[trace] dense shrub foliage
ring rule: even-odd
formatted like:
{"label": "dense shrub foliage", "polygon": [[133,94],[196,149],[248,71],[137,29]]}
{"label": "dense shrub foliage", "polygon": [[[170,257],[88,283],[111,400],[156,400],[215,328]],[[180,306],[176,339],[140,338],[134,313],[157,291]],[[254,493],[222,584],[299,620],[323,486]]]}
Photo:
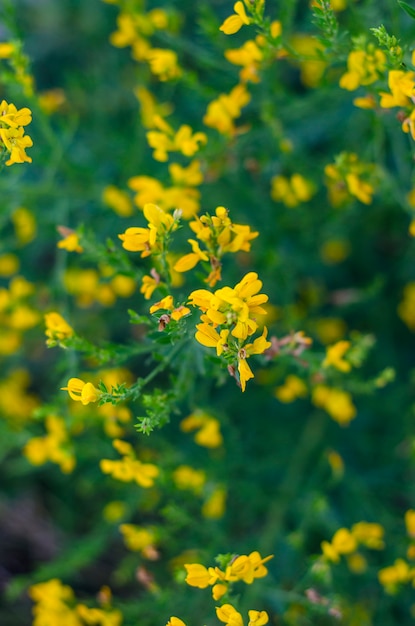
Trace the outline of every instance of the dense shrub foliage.
{"label": "dense shrub foliage", "polygon": [[402,0],[202,0],[192,3],[162,0],[3,0],[0,6],[0,220],[0,453],[2,476],[0,507],[0,622],[2,626],[219,626],[395,625],[412,623],[415,616],[414,365],[415,287],[415,9]]}

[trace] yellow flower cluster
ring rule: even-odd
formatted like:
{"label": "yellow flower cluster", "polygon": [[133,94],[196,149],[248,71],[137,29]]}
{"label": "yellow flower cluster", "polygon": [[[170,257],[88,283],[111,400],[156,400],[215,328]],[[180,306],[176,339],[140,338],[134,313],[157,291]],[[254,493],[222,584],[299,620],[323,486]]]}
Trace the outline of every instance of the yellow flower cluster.
{"label": "yellow flower cluster", "polygon": [[108,474],[117,480],[124,482],[135,482],[143,488],[149,488],[153,486],[155,480],[159,474],[159,470],[156,465],[149,463],[143,463],[137,459],[135,453],[130,443],[117,439],[112,442],[114,447],[122,456],[121,460],[102,459],[100,462],[100,467],[103,473]]}
{"label": "yellow flower cluster", "polygon": [[277,399],[281,402],[286,403],[290,403],[294,401],[298,398],[303,398],[307,396],[308,392],[307,386],[303,380],[297,376],[293,375],[290,375],[285,378],[284,384],[276,388],[274,394]]}
{"label": "yellow flower cluster", "polygon": [[42,626],[46,624],[64,626],[83,626],[88,623],[97,626],[121,626],[122,620],[122,615],[120,611],[111,608],[110,604],[111,592],[108,587],[102,587],[100,594],[106,598],[105,608],[90,608],[83,604],[76,604],[76,599],[72,588],[64,584],[58,579],[52,579],[46,582],[37,584],[30,587],[29,594],[34,602],[33,611],[34,620],[32,626]]}
{"label": "yellow flower cluster", "polygon": [[96,302],[103,306],[108,307],[113,306],[117,299],[117,297],[128,298],[134,293],[136,286],[134,279],[128,276],[116,273],[112,267],[108,266],[101,266],[98,271],[94,268],[87,268],[71,267],[66,270],[63,277],[64,285],[67,292],[75,297],[77,306],[83,308],[87,308],[91,306]]}
{"label": "yellow flower cluster", "polygon": [[35,285],[29,282],[22,276],[17,275],[12,277],[7,287],[0,287],[0,355],[8,355],[13,353],[18,349],[22,342],[22,335],[37,325],[41,319],[41,315],[33,306],[30,302],[31,297],[35,294]]}
{"label": "yellow flower cluster", "polygon": [[23,369],[14,369],[11,373],[5,376],[0,382],[0,411],[3,417],[10,422],[14,430],[20,427],[31,419],[34,410],[39,404],[37,397],[29,391],[32,384],[30,376],[27,370]]}
{"label": "yellow flower cluster", "polygon": [[200,199],[200,191],[195,188],[203,183],[203,175],[201,168],[200,161],[194,160],[186,168],[176,163],[169,164],[168,169],[172,184],[171,186],[165,187],[159,180],[149,176],[135,176],[129,179],[128,184],[131,189],[135,192],[134,201],[135,205],[141,210],[146,203],[155,203],[165,211],[169,211],[179,208],[184,219],[190,219],[199,211]]}
{"label": "yellow flower cluster", "polygon": [[101,394],[99,390],[90,382],[86,382],[78,378],[74,377],[70,378],[66,387],[62,387],[61,390],[67,391],[71,399],[78,402],[78,401],[85,405],[96,402],[100,399]]}
{"label": "yellow flower cluster", "polygon": [[360,86],[364,86],[369,85],[377,81],[385,70],[387,61],[385,53],[381,50],[371,45],[367,49],[355,50],[351,51],[348,57],[347,66],[347,72],[343,74],[340,80],[340,87],[350,91],[354,91]]}
{"label": "yellow flower cluster", "polygon": [[18,110],[14,104],[2,100],[0,104],[0,148],[2,157],[9,152],[9,159],[5,162],[7,166],[17,163],[32,162],[32,159],[26,154],[25,150],[33,145],[33,142],[29,135],[25,135],[24,126],[28,125],[32,120],[32,114],[30,109],[26,107]]}
{"label": "yellow flower cluster", "polygon": [[403,109],[402,114],[402,130],[406,133],[410,133],[413,139],[415,139],[415,108],[414,104],[415,92],[415,72],[411,71],[397,70],[390,70],[388,76],[388,85],[391,92],[380,92],[380,106],[387,109],[392,108],[399,107]]}
{"label": "yellow flower cluster", "polygon": [[350,421],[356,417],[356,408],[353,403],[351,395],[347,392],[337,388],[333,388],[319,383],[313,390],[312,397],[313,404],[319,408],[323,408],[330,416],[334,421],[338,422],[341,426],[345,426],[349,425]]}
{"label": "yellow flower cluster", "polygon": [[219,447],[223,444],[223,438],[220,429],[220,423],[216,418],[202,411],[197,410],[182,420],[180,424],[180,429],[184,432],[188,432],[197,431],[194,436],[194,441],[200,446],[212,449]]}
{"label": "yellow flower cluster", "polygon": [[398,306],[398,315],[411,331],[415,331],[415,282],[411,282],[406,284],[403,292],[403,298]]}
{"label": "yellow flower cluster", "polygon": [[153,529],[125,523],[119,526],[119,530],[123,536],[124,542],[128,549],[132,551],[137,551],[141,552],[142,556],[150,560],[156,560],[158,557],[155,547],[157,540],[155,531]]}
{"label": "yellow flower cluster", "polygon": [[57,464],[63,473],[70,473],[74,468],[76,462],[65,425],[63,418],[51,415],[46,418],[45,423],[47,434],[42,437],[35,437],[29,440],[23,449],[23,453],[32,465],[42,465],[49,461]]}
{"label": "yellow flower cluster", "polygon": [[238,84],[233,88],[229,94],[221,94],[215,99],[208,104],[207,111],[203,118],[203,123],[207,126],[215,129],[220,133],[231,137],[235,135],[237,130],[233,121],[240,117],[242,108],[250,102],[251,97],[244,84]]}
{"label": "yellow flower cluster", "polygon": [[221,279],[221,259],[224,254],[250,250],[250,241],[258,236],[258,232],[251,231],[249,226],[231,223],[227,209],[221,206],[216,208],[214,216],[207,214],[190,222],[189,226],[196,235],[197,239],[203,243],[206,249],[202,250],[198,242],[193,239],[188,239],[193,252],[183,256],[175,263],[174,268],[176,272],[186,272],[192,269],[201,261],[210,262],[211,271],[205,282],[212,287]]}
{"label": "yellow flower cluster", "polygon": [[267,331],[265,327],[262,334],[251,343],[245,343],[246,339],[257,331],[258,325],[255,319],[255,315],[263,315],[267,313],[262,306],[268,299],[267,295],[258,293],[262,287],[262,283],[255,272],[250,272],[233,288],[226,286],[212,293],[204,289],[200,289],[192,292],[189,297],[189,303],[202,311],[201,323],[197,325],[196,339],[204,346],[215,348],[218,356],[224,354],[233,368],[237,361],[240,387],[245,391],[247,381],[254,376],[246,360],[253,354],[261,354],[271,346],[270,342],[266,340]]}
{"label": "yellow flower cluster", "polygon": [[42,626],[46,623],[55,624],[60,624],[63,626],[82,626],[81,618],[76,614],[76,610],[69,605],[74,605],[75,597],[73,591],[69,586],[62,584],[60,580],[56,579],[52,579],[46,582],[37,584],[30,587],[29,594],[34,603],[33,610],[33,626]]}
{"label": "yellow flower cluster", "polygon": [[342,340],[332,345],[327,347],[326,352],[326,356],[323,362],[323,368],[332,367],[344,373],[350,372],[352,366],[351,366],[350,362],[344,359],[344,355],[348,352],[351,345],[349,341]]}
{"label": "yellow flower cluster", "polygon": [[202,132],[197,132],[193,134],[190,126],[186,124],[182,125],[176,133],[173,129],[160,115],[155,115],[153,119],[153,125],[155,129],[148,131],[146,135],[149,146],[154,149],[153,158],[158,161],[163,162],[168,161],[168,152],[179,152],[188,157],[192,157],[200,148],[200,146],[207,143],[207,136]]}
{"label": "yellow flower cluster", "polygon": [[383,538],[384,536],[384,528],[379,524],[362,521],[353,525],[350,530],[346,528],[341,528],[337,530],[332,539],[331,542],[323,541],[321,545],[324,560],[333,563],[339,563],[342,555],[346,557],[350,569],[355,573],[360,573],[366,569],[367,565],[365,557],[358,550],[360,546],[372,550],[382,550],[385,546]]}
{"label": "yellow flower cluster", "polygon": [[121,11],[117,18],[117,30],[111,34],[110,41],[114,46],[120,48],[130,46],[134,60],[147,63],[152,73],[161,81],[168,81],[180,77],[181,70],[178,64],[177,54],[172,50],[151,47],[150,38],[156,31],[164,30],[170,25],[167,13],[161,9],[156,8],[146,13],[140,12],[138,8],[133,8],[131,12]]}
{"label": "yellow flower cluster", "polygon": [[373,164],[361,162],[355,153],[344,152],[337,156],[334,164],[328,164],[325,168],[326,184],[328,188],[329,200],[334,207],[339,207],[352,198],[356,198],[361,202],[365,204],[371,204],[374,191],[372,182],[375,172]]}
{"label": "yellow flower cluster", "polygon": [[[259,35],[253,40],[248,40],[239,48],[227,49],[224,54],[226,59],[234,65],[241,66],[239,77],[241,83],[245,83],[249,82],[256,83],[260,82],[260,78],[259,74],[262,62],[267,58],[267,51],[266,47],[268,43],[266,39],[263,35]],[[275,40],[281,37],[282,31],[282,27],[280,21],[273,21],[270,26],[270,35]],[[277,48],[275,53],[277,57],[284,57],[286,53],[281,46],[278,46],[274,41],[274,49]]]}
{"label": "yellow flower cluster", "polygon": [[138,227],[130,227],[122,234],[118,235],[122,242],[123,248],[129,251],[140,252],[142,258],[163,252],[166,248],[166,244],[170,235],[178,226],[177,218],[165,212],[155,204],[149,203],[144,206],[143,212],[148,224],[148,228]]}
{"label": "yellow flower cluster", "polygon": [[271,179],[271,196],[274,201],[283,203],[289,208],[295,207],[299,204],[309,201],[314,194],[314,187],[312,183],[296,172],[289,178],[282,176],[276,176]]}
{"label": "yellow flower cluster", "polygon": [[[243,1],[238,0],[234,5],[234,13],[226,19],[220,27],[220,29],[223,33],[228,35],[233,34],[237,32],[241,29],[243,25],[249,25],[251,21],[246,12],[246,10]],[[247,1],[247,5],[249,9],[249,4]]]}
{"label": "yellow flower cluster", "polygon": [[240,555],[233,558],[223,572],[218,566],[208,568],[201,564],[197,563],[184,565],[187,573],[186,580],[187,584],[191,586],[203,589],[212,586],[212,595],[215,600],[219,600],[228,591],[229,585],[237,581],[241,581],[247,584],[252,584],[255,579],[266,577],[268,571],[264,564],[274,557],[271,555],[263,558],[257,550],[247,555]]}
{"label": "yellow flower cluster", "polygon": [[74,336],[74,330],[59,313],[53,311],[45,314],[44,318],[46,327],[45,333],[48,338],[46,342],[47,346],[52,346],[59,342]]}

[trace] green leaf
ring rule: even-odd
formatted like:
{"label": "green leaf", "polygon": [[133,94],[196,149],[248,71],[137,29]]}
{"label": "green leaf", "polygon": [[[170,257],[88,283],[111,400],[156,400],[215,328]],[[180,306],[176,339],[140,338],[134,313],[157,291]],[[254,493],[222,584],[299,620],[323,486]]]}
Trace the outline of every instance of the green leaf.
{"label": "green leaf", "polygon": [[398,3],[401,8],[411,17],[414,19],[415,19],[415,9],[408,4],[402,0],[398,0]]}

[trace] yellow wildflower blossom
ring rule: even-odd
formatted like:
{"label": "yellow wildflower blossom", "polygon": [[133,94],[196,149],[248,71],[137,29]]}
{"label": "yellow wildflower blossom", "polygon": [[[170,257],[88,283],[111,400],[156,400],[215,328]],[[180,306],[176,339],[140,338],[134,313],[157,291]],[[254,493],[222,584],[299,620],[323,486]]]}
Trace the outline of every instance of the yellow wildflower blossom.
{"label": "yellow wildflower blossom", "polygon": [[246,13],[245,7],[242,1],[238,1],[234,4],[233,8],[235,13],[227,18],[220,27],[219,30],[228,35],[233,34],[239,31],[242,27],[242,26],[250,24],[250,20]]}
{"label": "yellow wildflower blossom", "polygon": [[35,238],[37,229],[36,224],[36,220],[32,212],[24,207],[18,207],[13,212],[12,217],[15,233],[18,240],[21,245],[25,245],[31,242]]}
{"label": "yellow wildflower blossom", "polygon": [[[58,242],[57,245],[58,248],[68,250],[66,251],[73,252],[82,253],[83,249],[79,242],[79,235],[75,232],[68,232],[63,239]],[[64,229],[65,231],[70,229]]]}
{"label": "yellow wildflower blossom", "polygon": [[153,554],[151,548],[154,548],[156,541],[156,536],[153,530],[132,524],[120,524],[119,529],[123,536],[124,541],[129,550],[134,551],[140,551],[145,556],[148,554]]}
{"label": "yellow wildflower blossom", "polygon": [[180,427],[183,432],[197,431],[194,437],[194,441],[200,446],[210,448],[215,448],[221,446],[223,442],[223,438],[220,429],[220,424],[217,419],[202,411],[195,411],[180,422]]}
{"label": "yellow wildflower blossom", "polygon": [[291,208],[296,206],[301,203],[309,201],[314,193],[314,187],[312,183],[296,172],[289,179],[283,176],[276,176],[271,179],[271,195],[272,199],[278,202],[283,202],[286,206]]}
{"label": "yellow wildflower blossom", "polygon": [[244,626],[243,621],[242,615],[230,604],[225,604],[219,607],[216,607],[216,612],[217,618],[228,626]]}
{"label": "yellow wildflower blossom", "polygon": [[130,227],[122,234],[118,235],[122,242],[123,248],[129,251],[140,251],[143,258],[160,252],[164,245],[164,240],[169,233],[177,228],[177,222],[174,217],[166,213],[159,207],[153,203],[149,203],[144,206],[143,213],[148,222],[148,228],[138,227]]}
{"label": "yellow wildflower blossom", "polygon": [[255,579],[264,577],[268,574],[268,570],[264,564],[273,558],[273,554],[263,558],[258,551],[254,551],[247,555],[240,555],[227,566],[225,573],[225,579],[230,582],[234,582],[240,580],[248,584],[252,584]]}
{"label": "yellow wildflower blossom", "polygon": [[60,388],[62,390],[66,390],[71,398],[75,401],[80,401],[84,405],[88,405],[89,403],[98,401],[101,395],[98,389],[95,388],[92,383],[88,382],[85,383],[82,379],[76,378],[69,379],[67,387]]}
{"label": "yellow wildflower blossom", "polygon": [[382,568],[378,573],[378,577],[379,581],[387,593],[394,594],[399,590],[399,585],[407,583],[415,580],[415,569],[411,569],[408,563],[401,558],[395,560],[394,564],[388,567]]}
{"label": "yellow wildflower blossom", "polygon": [[173,471],[172,476],[174,482],[177,488],[183,490],[188,490],[192,491],[196,494],[200,494],[203,487],[206,481],[206,473],[202,470],[198,470],[186,465],[181,465]]}
{"label": "yellow wildflower blossom", "polygon": [[51,345],[55,341],[60,341],[71,337],[74,335],[74,331],[72,328],[60,314],[56,312],[50,312],[45,314],[44,318],[45,318],[46,329],[45,333],[48,338],[47,345]]}
{"label": "yellow wildflower blossom", "polygon": [[233,121],[241,116],[241,109],[249,103],[251,96],[247,91],[245,85],[239,84],[228,94],[220,94],[218,98],[209,103],[205,116],[203,118],[203,123],[207,126],[215,129],[222,134],[231,136],[235,134],[236,129]]}
{"label": "yellow wildflower blossom", "polygon": [[235,49],[230,49],[225,51],[225,57],[230,63],[243,67],[239,75],[241,83],[247,82],[251,82],[255,83],[259,82],[259,73],[260,63],[263,58],[263,53],[257,42],[252,40],[245,42],[241,48]]}
{"label": "yellow wildflower blossom", "polygon": [[[226,490],[222,487],[216,487],[208,498],[204,503],[202,507],[202,514],[204,518],[211,519],[220,519],[224,515],[226,502]],[[217,585],[216,590],[212,589],[212,594],[216,593],[216,595],[222,591],[223,591],[223,584],[220,590]],[[219,599],[214,595],[213,595],[214,599]]]}
{"label": "yellow wildflower blossom", "polygon": [[9,42],[1,42],[0,45],[0,59],[9,59],[13,54],[15,50],[16,49],[14,44]]}
{"label": "yellow wildflower blossom", "polygon": [[193,564],[184,564],[187,574],[185,581],[190,586],[201,588],[205,588],[213,584],[218,580],[218,576],[214,568],[211,567],[207,568],[200,564],[197,563]]}
{"label": "yellow wildflower blossom", "polygon": [[156,48],[152,48],[147,51],[146,58],[149,64],[151,72],[158,77],[160,81],[167,81],[179,78],[182,72],[178,64],[177,54],[172,50]]}
{"label": "yellow wildflower blossom", "polygon": [[131,201],[129,196],[126,192],[119,189],[115,185],[110,185],[105,187],[103,191],[102,198],[103,202],[121,217],[130,217],[133,213],[133,209]]}
{"label": "yellow wildflower blossom", "polygon": [[174,616],[173,615],[167,623],[166,626],[186,626],[185,622],[184,622],[179,618]]}
{"label": "yellow wildflower blossom", "polygon": [[124,482],[135,482],[143,488],[149,488],[153,486],[155,480],[159,474],[159,470],[156,465],[149,463],[143,463],[136,458],[132,446],[126,442],[117,439],[113,441],[113,445],[119,453],[123,455],[122,460],[101,459],[100,466],[102,472],[110,475],[117,480]]}
{"label": "yellow wildflower blossom", "polygon": [[388,85],[391,93],[381,92],[380,106],[383,108],[404,107],[410,106],[413,102],[412,99],[415,94],[415,72],[399,70],[390,70],[388,76]]}
{"label": "yellow wildflower blossom", "polygon": [[382,50],[374,48],[371,46],[366,50],[354,50],[350,52],[347,63],[348,69],[346,73],[341,78],[339,83],[341,87],[350,91],[356,90],[361,85],[365,86],[373,83],[377,81],[386,68],[386,55]]}
{"label": "yellow wildflower blossom", "polygon": [[207,137],[205,133],[201,132],[192,133],[192,129],[189,125],[185,124],[181,126],[176,133],[160,116],[156,115],[153,120],[153,126],[157,129],[148,131],[146,135],[149,146],[154,149],[153,158],[158,161],[163,162],[168,161],[168,152],[172,152],[177,151],[188,157],[192,157],[200,148],[200,146],[207,143]]}
{"label": "yellow wildflower blossom", "polygon": [[335,368],[344,373],[350,372],[351,368],[351,364],[343,358],[345,354],[349,349],[351,345],[349,341],[341,340],[335,344],[327,347],[326,357],[323,362],[323,367],[326,368],[331,366]]}
{"label": "yellow wildflower blossom", "polygon": [[304,381],[297,376],[293,375],[287,376],[283,385],[276,388],[274,394],[280,402],[287,403],[293,402],[295,399],[305,397],[307,396],[308,390],[306,385]]}
{"label": "yellow wildflower blossom", "polygon": [[410,538],[414,539],[415,537],[415,510],[411,509],[405,512],[405,514],[404,519],[407,533]]}
{"label": "yellow wildflower blossom", "polygon": [[312,401],[317,407],[324,408],[330,416],[342,426],[347,426],[356,415],[356,409],[353,404],[352,399],[349,393],[335,388],[330,388],[324,385],[318,385],[313,389]]}
{"label": "yellow wildflower blossom", "polygon": [[370,549],[380,550],[384,548],[385,544],[383,540],[384,534],[384,528],[379,524],[362,521],[352,525],[351,531],[353,535],[359,543]]}

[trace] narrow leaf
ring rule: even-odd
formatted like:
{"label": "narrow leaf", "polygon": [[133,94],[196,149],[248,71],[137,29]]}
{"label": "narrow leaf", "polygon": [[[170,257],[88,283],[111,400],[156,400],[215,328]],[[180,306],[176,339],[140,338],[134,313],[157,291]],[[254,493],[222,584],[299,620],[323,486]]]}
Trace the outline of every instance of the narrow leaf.
{"label": "narrow leaf", "polygon": [[414,19],[415,19],[415,9],[412,7],[407,3],[402,0],[398,0],[398,3],[401,8],[411,17]]}

